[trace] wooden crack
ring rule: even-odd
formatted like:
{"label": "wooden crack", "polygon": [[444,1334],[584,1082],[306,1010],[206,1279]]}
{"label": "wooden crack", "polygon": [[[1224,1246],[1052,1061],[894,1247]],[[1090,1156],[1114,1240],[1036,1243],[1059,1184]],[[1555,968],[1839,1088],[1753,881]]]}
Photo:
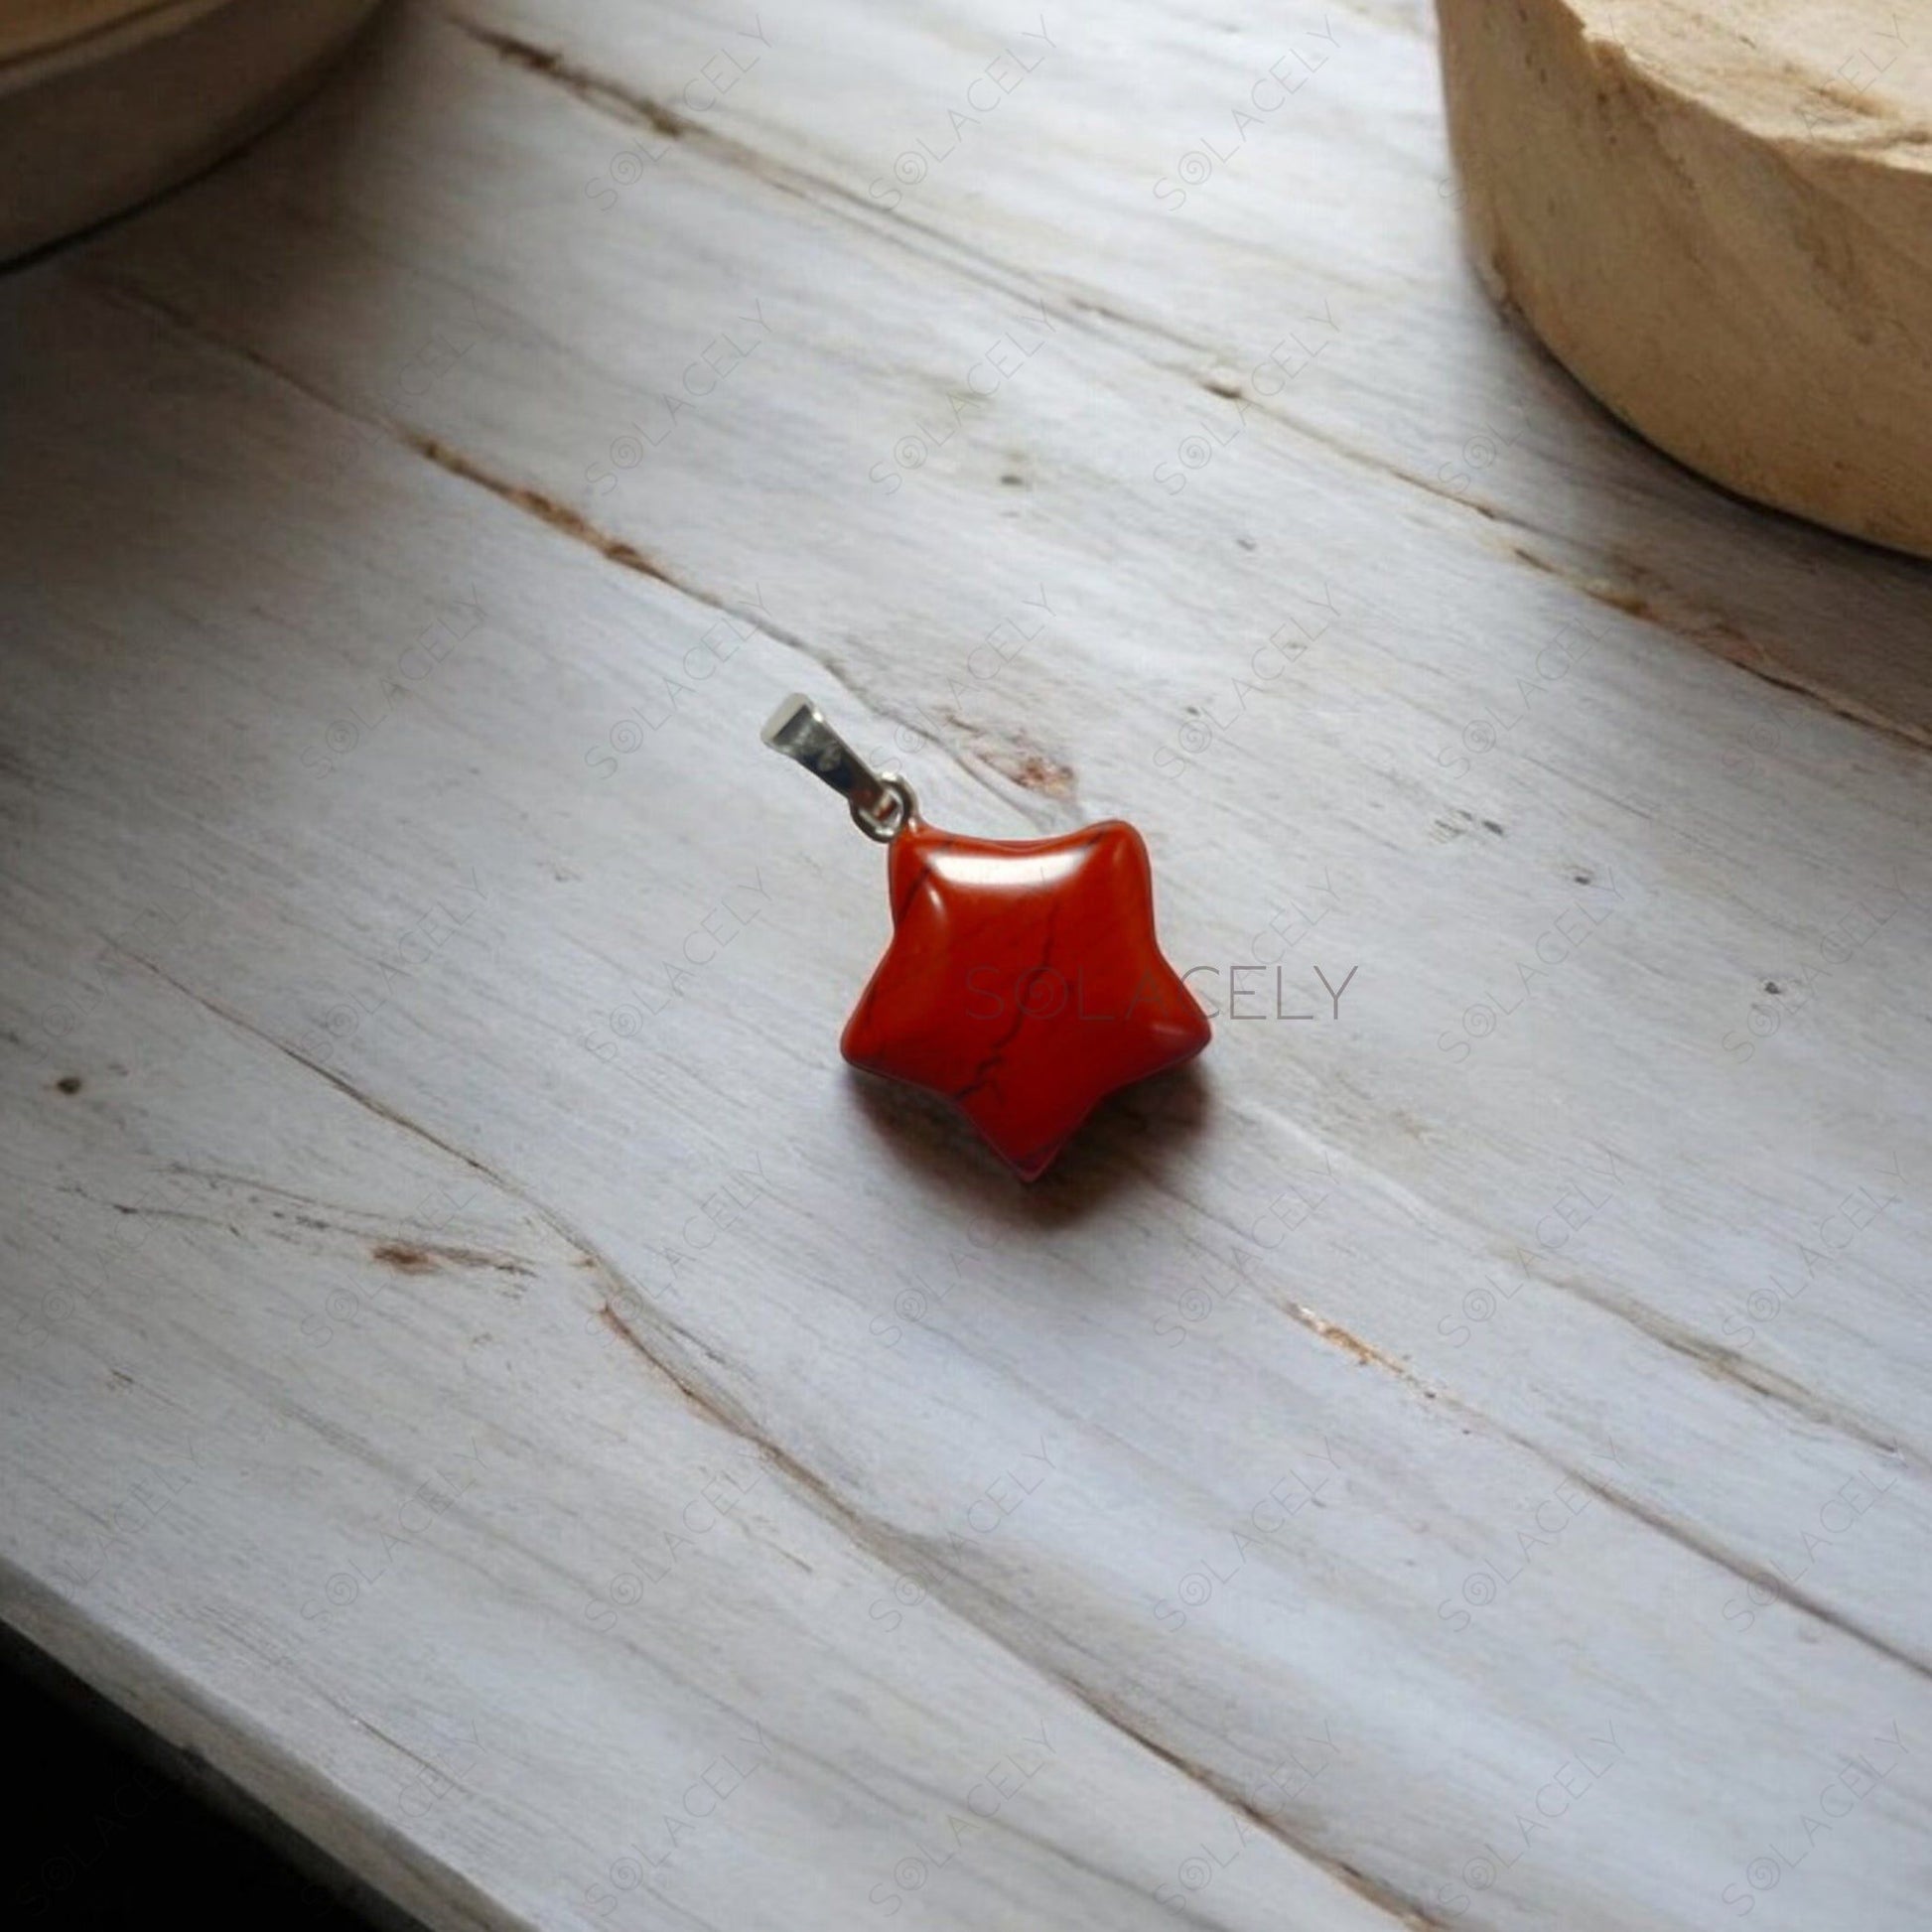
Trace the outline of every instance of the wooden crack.
{"label": "wooden crack", "polygon": [[[894,1571],[905,1568],[914,1546],[870,1517],[853,1509],[824,1478],[764,1434],[741,1406],[644,1341],[609,1304],[613,1291],[628,1308],[649,1306],[600,1250],[559,1214],[482,1160],[405,1116],[147,960],[136,960],[144,969],[222,1022],[322,1078],[360,1108],[455,1160],[538,1217],[571,1251],[590,1261],[606,1298],[598,1311],[600,1319],[704,1417],[753,1448],[822,1519],[877,1562]],[[1415,1932],[1443,1932],[1444,1923],[1398,1890],[1301,1840],[1241,1801],[1225,1775],[1186,1759],[1099,1702],[1077,1682],[1018,1647],[943,1591],[934,1591],[950,1610],[1025,1669],[1055,1684],[1106,1725],[1248,1818],[1256,1827]],[[920,1566],[926,1573],[953,1576],[952,1572],[924,1557]]]}

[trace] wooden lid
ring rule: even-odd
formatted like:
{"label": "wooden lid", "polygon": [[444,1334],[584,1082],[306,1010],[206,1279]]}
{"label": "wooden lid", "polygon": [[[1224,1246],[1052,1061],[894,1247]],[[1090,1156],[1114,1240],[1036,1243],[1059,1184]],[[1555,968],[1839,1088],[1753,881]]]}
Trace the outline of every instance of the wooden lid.
{"label": "wooden lid", "polygon": [[1439,0],[1446,91],[1471,242],[1486,279],[1516,306],[1556,355],[1611,409],[1671,454],[1742,494],[1893,546],[1932,555],[1932,29],[1890,0]]}

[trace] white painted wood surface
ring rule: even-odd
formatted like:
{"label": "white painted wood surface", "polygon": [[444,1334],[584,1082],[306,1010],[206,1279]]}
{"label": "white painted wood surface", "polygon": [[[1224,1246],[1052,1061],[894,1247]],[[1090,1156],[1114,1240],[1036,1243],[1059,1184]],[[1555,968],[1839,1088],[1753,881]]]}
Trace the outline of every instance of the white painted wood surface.
{"label": "white painted wood surface", "polygon": [[[1929,1882],[1927,1094],[1932,574],[1723,499],[1619,432],[1487,308],[1458,255],[1426,14],[1392,0],[1243,26],[1172,3],[1066,17],[834,4],[718,16],[599,0],[470,0],[389,18],[351,71],[235,165],[6,285],[6,1299],[0,1606],[9,1621],[436,1927],[1481,1928],[1921,1927]],[[1312,1020],[1227,1019],[1197,1073],[1127,1096],[1030,1192],[945,1120],[846,1076],[835,1038],[887,929],[880,857],[756,732],[788,687],[903,760],[934,820],[997,836],[1130,815],[1150,838],[1168,950]]]}

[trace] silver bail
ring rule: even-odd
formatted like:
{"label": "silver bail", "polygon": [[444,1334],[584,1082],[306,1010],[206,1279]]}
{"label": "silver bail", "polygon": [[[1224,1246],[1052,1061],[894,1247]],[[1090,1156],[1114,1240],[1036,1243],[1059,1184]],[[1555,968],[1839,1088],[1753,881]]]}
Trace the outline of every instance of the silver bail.
{"label": "silver bail", "polygon": [[910,788],[897,772],[877,773],[840,737],[809,698],[793,692],[770,714],[761,731],[763,743],[805,766],[847,799],[852,818],[862,831],[880,843],[890,842],[916,811],[916,801]]}

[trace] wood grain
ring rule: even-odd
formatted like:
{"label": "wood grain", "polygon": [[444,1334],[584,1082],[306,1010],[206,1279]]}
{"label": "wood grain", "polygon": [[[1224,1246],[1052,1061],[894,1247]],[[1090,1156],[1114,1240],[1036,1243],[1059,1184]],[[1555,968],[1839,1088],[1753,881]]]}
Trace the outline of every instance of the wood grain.
{"label": "wood grain", "polygon": [[[1922,1920],[1927,1716],[1926,984],[1925,568],[1750,512],[1657,460],[1503,328],[1460,265],[1424,13],[1335,9],[1266,43],[1172,6],[1067,22],[848,6],[731,20],[557,0],[391,20],[354,70],[231,168],[10,285],[5,550],[12,670],[0,801],[14,831],[4,929],[9,1193],[0,1613],[435,1926],[786,1927],[1701,1928],[1737,1915],[1902,1931]],[[795,687],[908,770],[934,823],[1016,837],[1123,814],[1148,835],[1166,949],[1308,1019],[1223,1017],[1198,1073],[1129,1095],[1029,1194],[945,1119],[843,1073],[835,1040],[888,929],[881,857],[757,740],[771,699]],[[1228,116],[1277,63],[1298,88],[1260,128]]]}

